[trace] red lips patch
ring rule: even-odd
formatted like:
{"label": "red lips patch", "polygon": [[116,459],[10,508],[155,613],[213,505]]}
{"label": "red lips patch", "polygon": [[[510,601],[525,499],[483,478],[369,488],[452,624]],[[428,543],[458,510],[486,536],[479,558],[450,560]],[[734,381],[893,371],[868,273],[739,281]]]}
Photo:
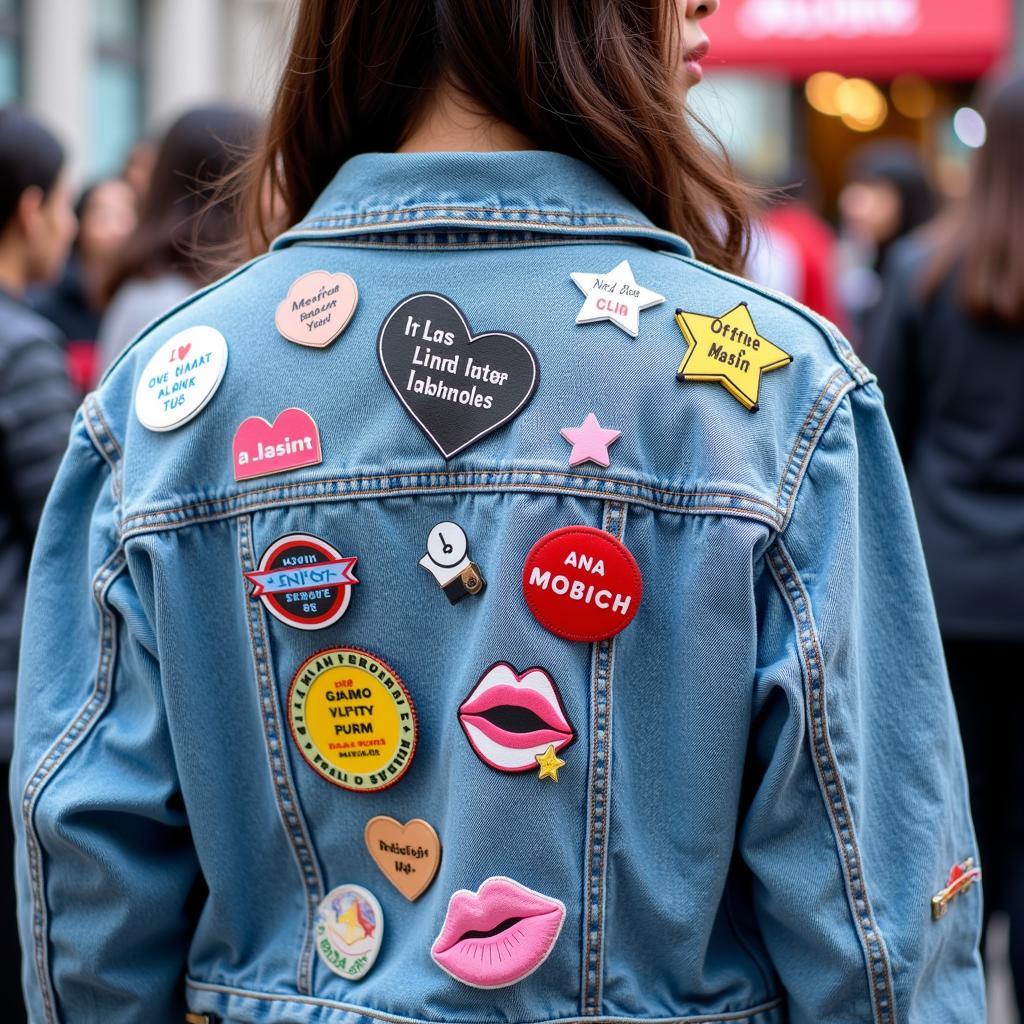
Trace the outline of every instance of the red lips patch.
{"label": "red lips patch", "polygon": [[627,627],[635,615],[642,596],[643,585],[639,568],[631,553],[617,538],[606,532],[589,526],[577,525],[553,531],[540,539],[528,554],[523,571],[523,587],[526,603],[539,623],[554,634],[568,640],[584,642],[607,640]]}

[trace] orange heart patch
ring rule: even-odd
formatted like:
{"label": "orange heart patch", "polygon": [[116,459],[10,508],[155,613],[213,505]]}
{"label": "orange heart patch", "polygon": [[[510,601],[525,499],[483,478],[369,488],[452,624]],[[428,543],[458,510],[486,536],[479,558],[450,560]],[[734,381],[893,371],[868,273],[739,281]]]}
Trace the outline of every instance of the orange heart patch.
{"label": "orange heart patch", "polygon": [[404,825],[389,816],[377,816],[367,823],[364,834],[366,845],[375,862],[390,882],[410,901],[414,901],[429,887],[437,872],[441,856],[441,842],[434,828],[423,819],[413,819]]}

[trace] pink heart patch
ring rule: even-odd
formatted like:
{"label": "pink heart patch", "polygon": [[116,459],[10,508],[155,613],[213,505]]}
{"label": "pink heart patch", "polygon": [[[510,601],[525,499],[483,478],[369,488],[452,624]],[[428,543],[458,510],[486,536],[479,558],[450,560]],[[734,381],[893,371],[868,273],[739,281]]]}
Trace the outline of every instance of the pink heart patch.
{"label": "pink heart patch", "polygon": [[308,413],[298,408],[290,408],[281,412],[272,424],[258,416],[247,417],[237,428],[232,444],[234,478],[239,481],[322,463],[321,445],[317,425]]}
{"label": "pink heart patch", "polygon": [[280,333],[289,340],[301,345],[320,348],[326,347],[342,333],[354,314],[358,300],[358,289],[352,277],[344,273],[332,274],[323,270],[316,270],[305,274],[293,281],[284,300],[278,304],[275,315],[275,323]]}
{"label": "pink heart patch", "polygon": [[191,343],[181,346],[179,346],[177,354],[179,361],[183,361],[192,347]]}

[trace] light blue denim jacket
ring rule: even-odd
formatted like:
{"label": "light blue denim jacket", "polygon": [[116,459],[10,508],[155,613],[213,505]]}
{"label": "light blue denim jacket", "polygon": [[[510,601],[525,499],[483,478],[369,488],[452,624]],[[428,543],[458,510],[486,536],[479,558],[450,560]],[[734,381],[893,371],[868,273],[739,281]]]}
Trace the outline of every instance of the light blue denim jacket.
{"label": "light blue denim jacket", "polygon": [[[976,884],[933,921],[930,903],[956,864],[976,855],[958,732],[907,487],[874,380],[836,330],[794,303],[697,262],[684,241],[654,226],[591,168],[559,154],[361,155],[345,165],[305,220],[256,260],[148,328],[83,405],[44,519],[30,580],[12,777],[25,979],[32,1022],[180,1022],[187,1009],[213,1020],[347,1024],[724,1021],[765,1024],[982,1024],[985,1004],[978,952],[981,892]],[[454,300],[475,332],[506,331],[527,341],[540,367],[534,398],[501,428],[446,460],[398,401],[378,361],[378,329],[405,297],[429,291]],[[418,743],[395,786],[352,793],[312,770],[290,727],[289,686],[301,663],[326,647],[366,649],[400,676],[416,708]],[[538,538],[567,525],[594,526],[619,538],[638,563],[644,589],[632,622],[613,638],[586,644],[548,631],[524,603],[523,563]],[[471,988],[431,957],[452,894],[504,876],[564,907],[561,931],[536,971],[503,988]],[[470,746],[458,709],[492,664],[547,672],[576,734],[556,779],[489,768]],[[321,630],[298,629],[270,614],[245,577],[277,537],[308,533],[358,560],[345,616]],[[133,394],[147,361],[179,330],[205,324],[223,333],[230,353],[220,390],[193,420],[169,432],[149,431],[137,419]],[[716,317],[745,302],[758,332],[794,357],[762,378],[759,411],[750,412],[717,382],[676,379],[686,346],[675,308]],[[231,442],[242,419],[301,407],[320,427],[322,463],[236,483]],[[323,350],[291,343],[277,332],[274,312],[296,277],[314,270],[349,273],[360,289],[355,316],[339,339]],[[357,981],[333,972],[318,951],[318,905],[337,885],[364,886],[383,909],[383,940],[374,968]],[[375,815],[428,821],[444,848],[436,878],[415,903],[405,899],[370,856],[363,829]],[[667,300],[641,312],[635,340],[610,321],[576,324],[584,297],[570,273],[605,273],[626,259],[638,283]],[[487,588],[453,604],[419,563],[433,526],[460,524]],[[569,465],[570,445],[560,433],[591,414],[622,436],[609,448],[610,464]]]}

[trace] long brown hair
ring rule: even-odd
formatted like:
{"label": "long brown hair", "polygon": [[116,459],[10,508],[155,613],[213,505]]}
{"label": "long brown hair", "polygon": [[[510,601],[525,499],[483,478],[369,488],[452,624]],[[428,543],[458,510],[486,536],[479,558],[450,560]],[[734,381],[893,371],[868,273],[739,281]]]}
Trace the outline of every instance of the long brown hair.
{"label": "long brown hair", "polygon": [[239,216],[232,197],[219,192],[220,183],[252,157],[263,126],[257,115],[236,107],[216,105],[188,110],[173,123],[160,143],[148,189],[142,202],[137,228],[126,244],[104,287],[109,299],[129,277],[151,278],[167,272],[177,272],[193,280],[197,286],[217,276],[225,248],[237,244]]}
{"label": "long brown hair", "polygon": [[739,181],[720,144],[703,144],[683,113],[672,55],[678,16],[673,0],[301,0],[284,73],[270,114],[265,147],[247,171],[248,240],[256,251],[265,247],[272,232],[262,198],[270,186],[288,223],[300,221],[344,161],[360,152],[398,149],[430,88],[444,75],[478,103],[528,137],[537,147],[576,156],[597,168],[659,226],[688,238],[700,258],[723,269],[740,271],[746,255],[753,190]]}
{"label": "long brown hair", "polygon": [[988,137],[976,157],[969,194],[936,226],[933,235],[937,240],[935,255],[923,278],[924,292],[933,293],[956,271],[960,300],[969,314],[979,320],[1012,327],[1024,327],[1024,143],[1024,75],[1017,74],[996,84],[983,105]]}

